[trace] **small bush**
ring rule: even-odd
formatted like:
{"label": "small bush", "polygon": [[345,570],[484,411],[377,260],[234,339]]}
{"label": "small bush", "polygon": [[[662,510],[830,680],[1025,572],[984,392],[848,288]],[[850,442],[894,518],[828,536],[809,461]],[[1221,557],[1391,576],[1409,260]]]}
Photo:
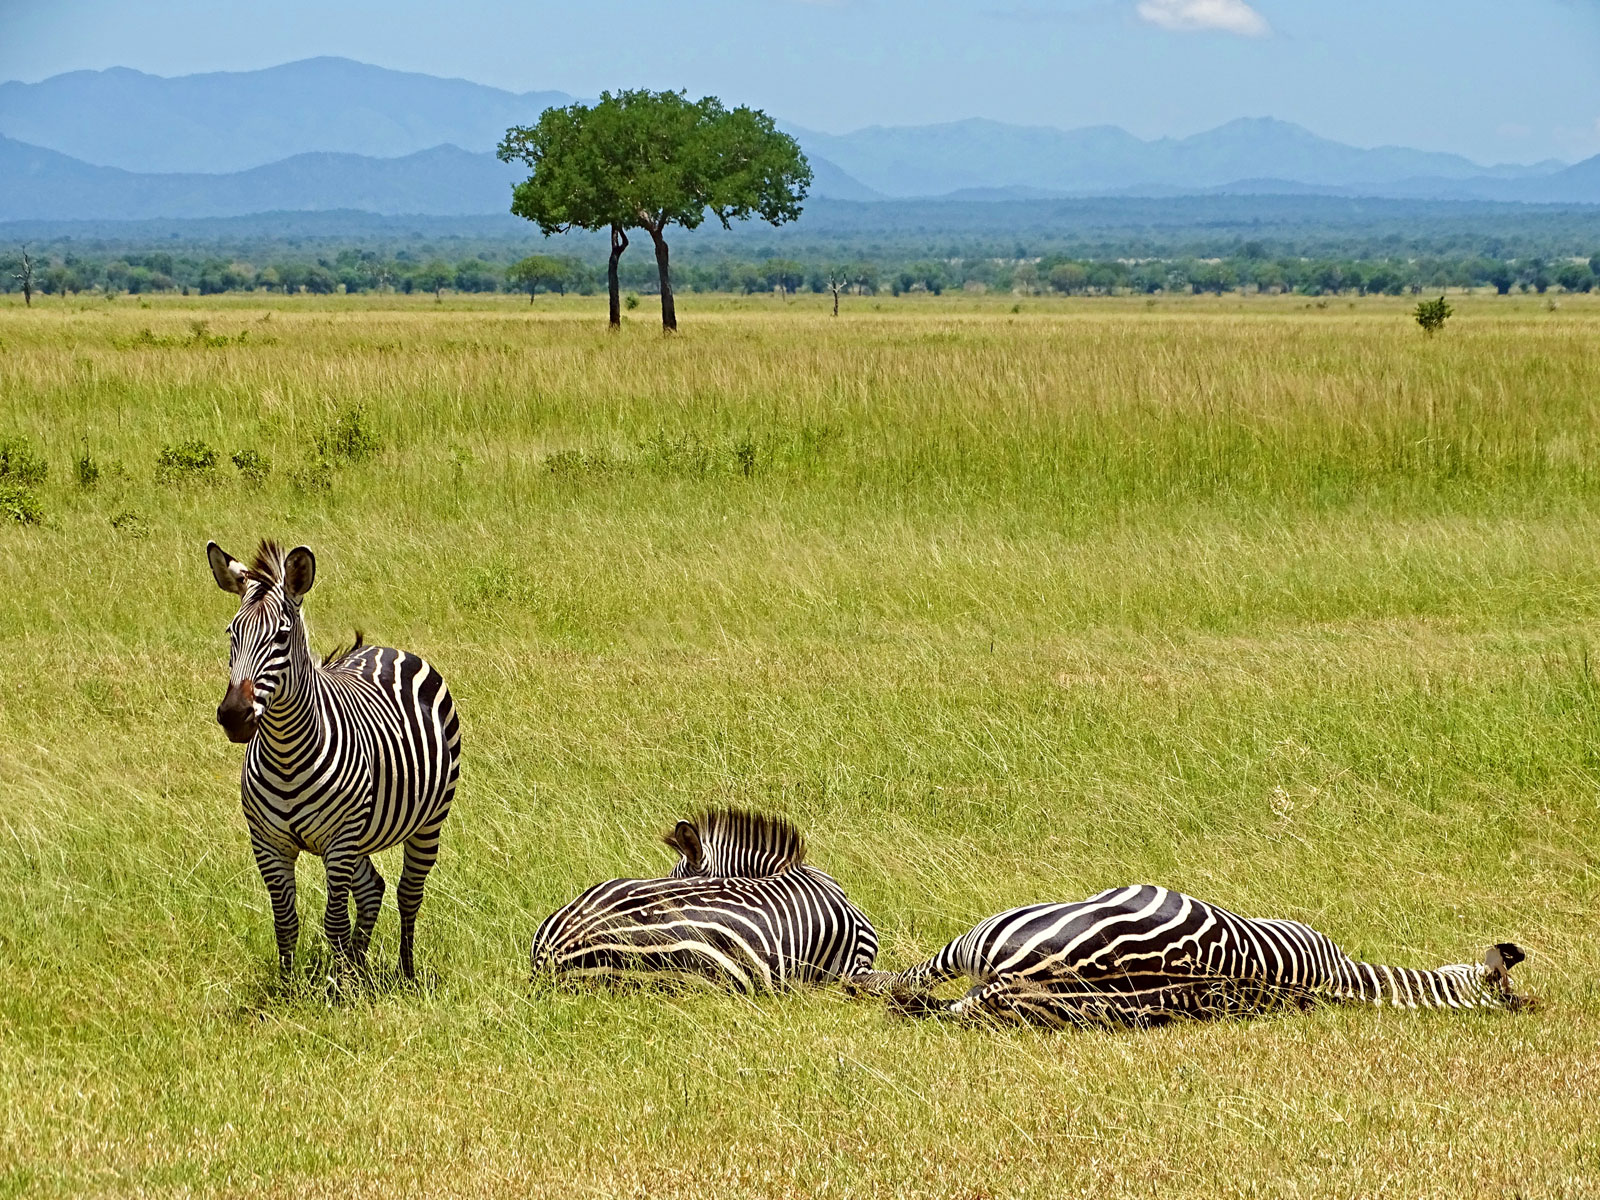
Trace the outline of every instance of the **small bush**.
{"label": "small bush", "polygon": [[640,300],[637,294],[630,292],[624,296],[623,303],[625,308],[630,311],[639,308]]}
{"label": "small bush", "polygon": [[36,496],[27,486],[0,478],[0,519],[12,521],[23,524],[41,524],[44,519],[44,510]]}
{"label": "small bush", "polygon": [[122,535],[134,540],[143,540],[148,537],[149,533],[148,525],[140,514],[132,511],[124,511],[111,518],[110,523],[113,529]]}
{"label": "small bush", "polygon": [[456,602],[463,608],[474,611],[491,611],[510,608],[524,611],[539,599],[539,587],[524,565],[502,558],[466,571],[456,591]]}
{"label": "small bush", "polygon": [[194,439],[175,445],[164,446],[158,455],[155,473],[156,482],[160,484],[180,484],[194,482],[209,482],[214,479],[220,456],[218,452],[202,440]]}
{"label": "small bush", "polygon": [[381,442],[366,421],[364,407],[357,405],[344,409],[329,425],[313,436],[313,445],[319,457],[328,463],[341,461],[355,463],[369,459],[382,449]]}
{"label": "small bush", "polygon": [[1442,294],[1437,300],[1419,302],[1414,311],[1414,318],[1426,335],[1430,337],[1443,327],[1446,321],[1452,314],[1453,310]]}
{"label": "small bush", "polygon": [[79,488],[87,490],[96,487],[102,475],[101,468],[92,456],[86,443],[74,461],[76,480]]}
{"label": "small bush", "polygon": [[544,461],[545,469],[552,474],[563,475],[574,475],[588,473],[603,473],[611,469],[613,464],[609,456],[603,451],[586,452],[578,449],[569,449],[556,452],[546,457]]}
{"label": "small bush", "polygon": [[20,438],[0,439],[0,480],[26,488],[38,486],[44,482],[48,474],[48,462],[24,439]]}
{"label": "small bush", "polygon": [[252,484],[261,484],[271,472],[271,462],[257,450],[245,449],[234,452],[231,457],[231,461],[243,479]]}
{"label": "small bush", "polygon": [[295,469],[289,473],[289,481],[296,490],[306,494],[315,494],[328,492],[332,487],[333,467],[326,459],[318,459],[304,467]]}

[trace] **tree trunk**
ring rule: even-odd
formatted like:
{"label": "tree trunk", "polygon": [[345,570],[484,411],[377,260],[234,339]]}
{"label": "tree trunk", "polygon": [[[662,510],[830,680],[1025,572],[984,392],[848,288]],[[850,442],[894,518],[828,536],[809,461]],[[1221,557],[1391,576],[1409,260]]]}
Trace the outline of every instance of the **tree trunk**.
{"label": "tree trunk", "polygon": [[620,329],[621,321],[621,309],[618,270],[618,260],[629,244],[624,229],[619,225],[613,224],[611,228],[611,249],[608,268],[609,306],[609,325],[612,330]]}
{"label": "tree trunk", "polygon": [[833,303],[832,312],[833,317],[837,318],[839,311],[839,298],[840,286],[838,282],[834,281],[830,283]]}
{"label": "tree trunk", "polygon": [[654,241],[656,258],[658,266],[663,333],[675,333],[677,329],[674,299],[670,280],[669,251],[667,243],[659,230],[651,229],[651,234]]}

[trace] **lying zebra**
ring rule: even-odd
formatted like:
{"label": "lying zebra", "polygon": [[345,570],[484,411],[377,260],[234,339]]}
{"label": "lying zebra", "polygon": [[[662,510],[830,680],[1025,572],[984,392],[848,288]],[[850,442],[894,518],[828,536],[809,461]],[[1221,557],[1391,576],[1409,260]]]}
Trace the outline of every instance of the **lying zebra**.
{"label": "lying zebra", "polygon": [[[851,982],[858,990],[887,993],[898,1008],[916,1015],[1005,1018],[1059,1026],[1099,1022],[1154,1025],[1178,1016],[1198,1018],[1252,1015],[1280,1007],[1343,1002],[1414,1008],[1520,1008],[1532,1003],[1512,992],[1509,970],[1526,957],[1519,947],[1505,942],[1490,948],[1483,964],[1445,966],[1429,972],[1353,961],[1328,938],[1297,921],[1244,918],[1184,894],[1147,884],[1109,890],[1082,902],[1032,905],[1003,912],[982,922],[924,962],[899,973],[876,972]],[[963,974],[976,982],[966,995],[949,1003],[934,998],[931,988]]]}
{"label": "lying zebra", "polygon": [[533,971],[596,976],[648,971],[710,978],[751,994],[778,990],[795,983],[822,983],[869,973],[879,945],[874,927],[831,876],[804,863],[804,837],[787,820],[730,809],[707,812],[692,822],[682,820],[663,838],[680,859],[664,879],[616,879],[594,886],[544,920],[533,937],[530,956]]}

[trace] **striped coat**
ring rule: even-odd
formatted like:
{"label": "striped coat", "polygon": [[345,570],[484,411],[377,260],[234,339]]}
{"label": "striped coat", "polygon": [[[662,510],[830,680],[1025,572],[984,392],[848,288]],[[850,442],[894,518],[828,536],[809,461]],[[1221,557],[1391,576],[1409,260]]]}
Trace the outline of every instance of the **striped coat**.
{"label": "striped coat", "polygon": [[[1015,1018],[1053,1025],[1105,1022],[1156,1024],[1174,1017],[1248,1016],[1278,1007],[1340,1002],[1415,1008],[1519,1007],[1525,1002],[1511,991],[1509,972],[1525,955],[1509,942],[1491,948],[1484,963],[1419,970],[1376,965],[1352,960],[1330,939],[1298,921],[1246,918],[1181,893],[1149,884],[1108,890],[1083,902],[1033,905],[1006,911],[984,920],[924,962],[895,975],[876,972],[861,983],[892,995],[901,1007],[914,1013]],[[933,1000],[930,989],[960,975],[974,981],[969,993],[952,1003]]]}
{"label": "striped coat", "polygon": [[[315,578],[315,560],[304,546],[288,552],[266,541],[248,569],[211,543],[207,554],[219,586],[240,596],[240,609],[230,625],[230,684],[217,718],[232,740],[247,744],[241,774],[241,800],[255,858],[272,900],[280,965],[290,969],[298,937],[294,866],[302,851],[322,857],[329,884],[324,925],[338,959],[362,963],[386,886],[369,856],[399,844],[405,849],[397,900],[401,918],[400,969],[409,978],[413,973],[413,938],[426,877],[436,861],[440,828],[448,815],[459,776],[461,729],[444,679],[418,656],[401,650],[361,645],[318,664],[311,652],[300,604]],[[357,911],[353,931],[348,907],[352,897]]]}
{"label": "striped coat", "polygon": [[733,810],[719,810],[679,824],[664,839],[680,856],[668,878],[616,879],[595,885],[544,920],[531,945],[531,968],[571,976],[609,976],[642,972],[708,978],[750,994],[855,977],[870,970],[879,945],[873,926],[832,877],[804,862],[804,840],[788,821]]}

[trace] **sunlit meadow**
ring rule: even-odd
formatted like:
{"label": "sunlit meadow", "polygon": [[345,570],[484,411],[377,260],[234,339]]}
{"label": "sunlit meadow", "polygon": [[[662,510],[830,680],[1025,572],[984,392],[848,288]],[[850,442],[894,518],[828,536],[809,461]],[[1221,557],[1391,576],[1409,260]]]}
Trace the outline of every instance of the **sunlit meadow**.
{"label": "sunlit meadow", "polygon": [[[660,337],[648,301],[608,336],[600,299],[218,298],[0,303],[0,440],[13,448],[0,507],[0,1193],[646,1196],[1584,1196],[1600,1190],[1599,830],[1600,301],[1474,297],[1430,340],[1399,300],[883,298],[737,300],[682,296],[680,337]],[[667,868],[659,835],[677,816],[729,801],[787,813],[883,934],[882,966],[907,965],[998,908],[1150,880],[1247,912],[1308,920],[1363,958],[1420,966],[1475,959],[1495,940],[1528,948],[1518,984],[1543,1002],[1531,1015],[1335,1011],[1150,1031],[1047,1033],[910,1022],[829,990],[752,1001],[706,990],[561,991],[529,985],[526,946],[538,919],[592,881]],[[449,679],[463,717],[464,776],[419,924],[420,984],[328,989],[320,863],[302,859],[300,974],[279,986],[266,895],[248,854],[233,747],[216,726],[232,607],[203,560],[208,537],[242,557],[265,535],[314,548],[320,574],[305,609],[318,647],[365,634],[425,654]],[[374,953],[392,965],[397,934],[391,890]]]}

